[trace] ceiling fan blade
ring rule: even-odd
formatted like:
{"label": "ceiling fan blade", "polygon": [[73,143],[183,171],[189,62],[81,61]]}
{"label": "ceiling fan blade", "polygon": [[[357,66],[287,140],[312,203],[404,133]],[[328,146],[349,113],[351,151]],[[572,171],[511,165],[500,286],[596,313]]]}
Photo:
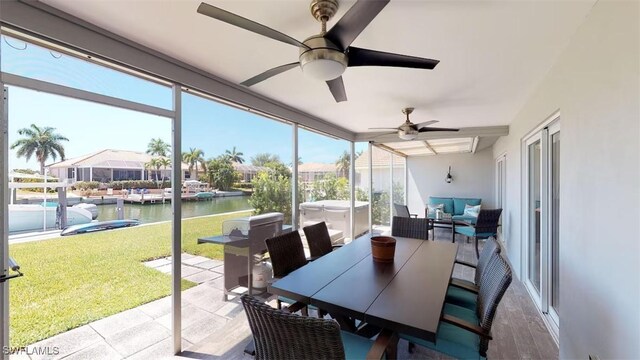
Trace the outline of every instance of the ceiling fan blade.
{"label": "ceiling fan blade", "polygon": [[309,48],[308,46],[291,37],[280,32],[258,23],[240,16],[216,7],[202,2],[199,6],[197,10],[198,13],[202,14],[227,23],[244,29],[266,37],[299,47]]}
{"label": "ceiling fan blade", "polygon": [[394,134],[398,134],[397,133],[395,130],[394,132],[384,133],[373,137],[373,139]]}
{"label": "ceiling fan blade", "polygon": [[389,0],[360,0],[355,3],[335,25],[323,36],[328,39],[340,48],[345,50],[379,13],[389,2]]}
{"label": "ceiling fan blade", "polygon": [[265,80],[269,78],[284,72],[293,68],[299,66],[299,62],[295,62],[276,67],[268,70],[262,73],[242,82],[241,85],[249,87]]}
{"label": "ceiling fan blade", "polygon": [[440,61],[436,60],[405,55],[390,53],[374,50],[352,47],[348,47],[348,66],[379,66],[400,67],[426,69],[433,69]]}
{"label": "ceiling fan blade", "polygon": [[341,76],[337,78],[326,82],[336,102],[337,102],[347,101],[347,98],[342,77]]}
{"label": "ceiling fan blade", "polygon": [[436,123],[440,121],[437,120],[433,120],[425,122],[424,122],[416,124],[415,123],[412,127],[417,130],[428,126]]}
{"label": "ceiling fan blade", "polygon": [[395,131],[399,130],[399,128],[395,128],[379,127],[374,127],[372,128],[367,128],[370,130],[397,130]]}
{"label": "ceiling fan blade", "polygon": [[460,130],[461,129],[447,128],[443,128],[427,127],[423,127],[418,130],[418,132],[422,133],[423,132],[438,132],[447,131],[456,132]]}

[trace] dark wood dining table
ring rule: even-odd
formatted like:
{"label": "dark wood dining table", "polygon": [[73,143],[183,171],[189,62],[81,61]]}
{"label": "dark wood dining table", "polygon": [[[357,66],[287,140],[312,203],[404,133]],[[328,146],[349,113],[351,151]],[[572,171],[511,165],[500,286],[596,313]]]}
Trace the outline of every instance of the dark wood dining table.
{"label": "dark wood dining table", "polygon": [[268,291],[306,304],[314,305],[334,316],[357,319],[374,326],[435,341],[447,289],[452,273],[457,251],[457,244],[397,237],[394,262],[386,264],[373,261],[371,254],[370,236],[366,235],[298,269],[269,285]]}

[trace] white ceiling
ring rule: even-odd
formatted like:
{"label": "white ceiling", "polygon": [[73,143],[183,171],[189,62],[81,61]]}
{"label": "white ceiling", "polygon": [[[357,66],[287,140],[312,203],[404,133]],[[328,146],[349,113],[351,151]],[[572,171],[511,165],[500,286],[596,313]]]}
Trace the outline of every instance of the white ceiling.
{"label": "white ceiling", "polygon": [[[409,105],[417,108],[411,119],[416,123],[432,119],[441,120],[437,126],[460,127],[506,125],[513,119],[537,84],[544,77],[596,1],[407,1],[390,2],[355,41],[354,46],[437,59],[442,62],[433,70],[425,70],[370,67],[349,68],[343,76],[349,102],[335,103],[325,84],[305,76],[297,68],[252,87],[255,91],[355,132],[364,132],[370,127],[399,126],[403,119],[400,109]],[[96,1],[42,0],[43,2],[122,36],[228,80],[238,83],[270,68],[297,60],[299,49],[197,14],[198,0],[148,1]],[[319,32],[320,26],[309,14],[309,1],[270,1],[260,0],[230,1],[208,0],[209,3],[266,25],[300,40]],[[352,5],[354,1],[341,1],[339,11],[329,27]]]}

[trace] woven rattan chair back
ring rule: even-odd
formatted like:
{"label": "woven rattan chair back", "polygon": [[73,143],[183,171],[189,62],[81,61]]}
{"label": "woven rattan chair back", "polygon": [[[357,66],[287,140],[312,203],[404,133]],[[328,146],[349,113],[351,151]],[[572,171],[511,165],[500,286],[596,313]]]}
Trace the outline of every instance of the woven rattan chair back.
{"label": "woven rattan chair back", "polygon": [[398,204],[394,203],[394,207],[396,214],[396,216],[400,217],[404,217],[408,218],[410,217],[410,213],[407,206],[406,205]]}
{"label": "woven rattan chair back", "polygon": [[482,275],[486,268],[491,258],[495,253],[501,253],[501,248],[497,241],[492,237],[491,237],[486,240],[479,257],[476,267],[474,281],[476,285],[480,285]]}
{"label": "woven rattan chair back", "polygon": [[490,233],[497,234],[497,229],[502,209],[481,209],[478,215],[475,227],[475,234]]}
{"label": "woven rattan chair back", "polygon": [[394,216],[392,222],[392,236],[406,237],[413,238],[428,240],[428,232],[430,224],[429,219],[423,218],[415,218]]}
{"label": "woven rattan chair back", "polygon": [[295,315],[280,310],[274,309],[252,297],[245,294],[241,298],[253,336],[255,345],[255,359],[289,359],[293,360],[306,359],[345,359],[345,352],[338,323],[334,320],[320,319]]}
{"label": "woven rattan chair back", "polygon": [[[496,252],[491,258],[483,274],[479,289],[477,303],[477,313],[479,321],[479,325],[486,331],[490,331],[497,308],[504,294],[512,281],[512,271],[509,265],[502,255]],[[488,339],[482,338],[480,344],[480,354],[485,357],[488,349]]]}
{"label": "woven rattan chair back", "polygon": [[265,240],[266,245],[270,256],[273,270],[273,277],[280,278],[285,276],[291,272],[305,265],[307,261],[300,236],[298,231],[293,231],[271,238]]}
{"label": "woven rattan chair back", "polygon": [[329,253],[332,251],[332,244],[330,235],[327,227],[325,222],[321,222],[316,224],[304,227],[303,229],[309,248],[311,257],[319,257]]}

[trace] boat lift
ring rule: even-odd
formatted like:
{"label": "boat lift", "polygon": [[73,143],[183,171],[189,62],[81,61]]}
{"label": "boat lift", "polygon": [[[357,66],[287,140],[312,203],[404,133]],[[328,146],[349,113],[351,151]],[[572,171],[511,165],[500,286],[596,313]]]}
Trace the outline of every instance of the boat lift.
{"label": "boat lift", "polygon": [[[14,204],[17,198],[17,189],[26,188],[43,188],[43,231],[47,231],[46,222],[46,213],[47,209],[46,205],[47,201],[47,188],[57,189],[58,198],[57,199],[58,204],[57,215],[57,227],[62,229],[67,226],[67,202],[66,189],[72,185],[66,182],[47,182],[47,175],[39,175],[16,173],[14,172],[9,174],[9,182],[8,186],[11,193],[10,200],[10,204]],[[45,180],[42,182],[14,182],[15,178],[36,179]]]}

